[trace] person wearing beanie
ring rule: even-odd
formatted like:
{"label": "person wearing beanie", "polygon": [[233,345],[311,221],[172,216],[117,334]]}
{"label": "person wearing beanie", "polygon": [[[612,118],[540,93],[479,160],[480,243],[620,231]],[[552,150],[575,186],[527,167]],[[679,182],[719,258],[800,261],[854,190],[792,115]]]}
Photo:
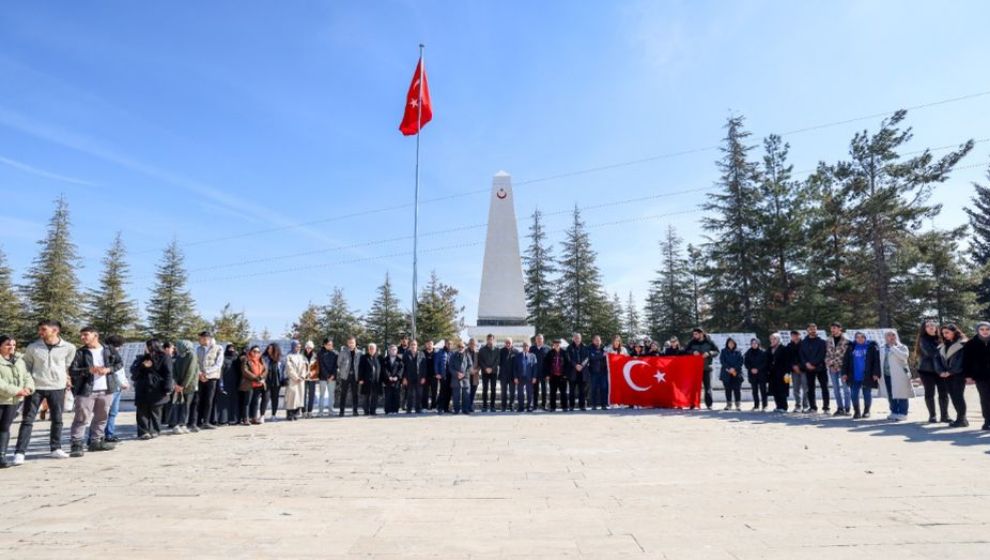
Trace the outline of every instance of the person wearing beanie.
{"label": "person wearing beanie", "polygon": [[976,335],[965,344],[963,351],[963,364],[965,376],[974,380],[979,394],[982,415],[984,419],[982,429],[990,432],[990,322],[983,321],[976,325]]}

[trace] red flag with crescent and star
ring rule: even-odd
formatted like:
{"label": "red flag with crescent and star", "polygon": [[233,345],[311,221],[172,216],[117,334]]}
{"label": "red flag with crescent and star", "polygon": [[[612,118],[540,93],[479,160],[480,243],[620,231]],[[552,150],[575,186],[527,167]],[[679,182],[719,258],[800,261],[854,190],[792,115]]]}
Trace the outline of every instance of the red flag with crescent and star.
{"label": "red flag with crescent and star", "polygon": [[676,408],[699,407],[704,361],[703,356],[645,356],[633,357],[614,354],[609,354],[608,359],[610,386],[610,403],[615,404],[662,408]]}
{"label": "red flag with crescent and star", "polygon": [[413,76],[407,95],[403,118],[399,128],[403,135],[409,136],[418,134],[422,127],[432,120],[432,107],[428,83],[423,60],[420,58]]}

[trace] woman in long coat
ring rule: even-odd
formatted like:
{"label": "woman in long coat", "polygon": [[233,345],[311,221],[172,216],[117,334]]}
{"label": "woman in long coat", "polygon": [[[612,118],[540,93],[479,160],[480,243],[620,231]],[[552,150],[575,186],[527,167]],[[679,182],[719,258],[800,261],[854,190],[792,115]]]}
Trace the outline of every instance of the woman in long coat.
{"label": "woman in long coat", "polygon": [[887,331],[884,337],[884,343],[880,349],[880,360],[883,382],[880,386],[880,392],[881,396],[887,397],[890,404],[891,412],[887,419],[895,421],[907,420],[909,400],[915,396],[911,381],[911,372],[908,365],[909,351],[907,347],[901,343],[896,331]]}
{"label": "woman in long coat", "polygon": [[214,425],[237,425],[239,412],[238,401],[238,390],[241,374],[241,363],[239,353],[236,347],[230,343],[225,349],[219,390],[217,391],[214,411],[215,417]]}
{"label": "woman in long coat", "polygon": [[286,372],[287,382],[285,394],[285,404],[287,420],[297,420],[305,402],[305,383],[310,374],[308,362],[300,351],[301,347],[299,341],[293,341],[290,352],[286,359]]}
{"label": "woman in long coat", "polygon": [[754,404],[753,411],[761,410],[766,411],[768,404],[768,397],[767,392],[769,377],[770,357],[767,351],[762,348],[758,339],[753,338],[750,343],[750,347],[744,355],[744,364],[747,374],[747,379],[751,385]]}

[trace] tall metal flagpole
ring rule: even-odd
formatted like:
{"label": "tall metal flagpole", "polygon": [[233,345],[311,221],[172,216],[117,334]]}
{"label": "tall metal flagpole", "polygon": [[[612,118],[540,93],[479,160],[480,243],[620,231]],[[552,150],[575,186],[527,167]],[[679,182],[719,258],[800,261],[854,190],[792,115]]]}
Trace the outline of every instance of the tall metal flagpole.
{"label": "tall metal flagpole", "polygon": [[412,294],[411,317],[411,340],[417,340],[417,329],[416,325],[417,311],[417,299],[418,295],[417,284],[418,254],[418,235],[419,193],[420,175],[419,171],[420,149],[420,135],[422,123],[423,82],[424,68],[424,44],[419,44],[420,57],[419,62],[417,117],[416,150],[415,181],[414,208],[414,231],[413,254]]}

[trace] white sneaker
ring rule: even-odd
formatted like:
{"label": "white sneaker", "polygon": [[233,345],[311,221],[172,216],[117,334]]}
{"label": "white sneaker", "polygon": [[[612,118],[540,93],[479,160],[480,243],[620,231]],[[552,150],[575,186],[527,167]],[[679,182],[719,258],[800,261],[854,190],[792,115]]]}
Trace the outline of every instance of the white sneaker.
{"label": "white sneaker", "polygon": [[182,429],[180,426],[176,426],[171,429],[171,434],[174,435],[182,435],[183,433]]}
{"label": "white sneaker", "polygon": [[22,465],[25,461],[25,455],[21,453],[15,453],[14,455],[12,465],[17,466]]}
{"label": "white sneaker", "polygon": [[886,420],[896,421],[898,416],[892,413],[886,417]]}
{"label": "white sneaker", "polygon": [[258,420],[259,424],[263,424],[265,423],[265,419],[264,416],[260,416]]}
{"label": "white sneaker", "polygon": [[[69,454],[60,448],[51,452],[50,457],[54,459],[64,459],[69,458]],[[16,455],[15,460],[16,462]]]}

